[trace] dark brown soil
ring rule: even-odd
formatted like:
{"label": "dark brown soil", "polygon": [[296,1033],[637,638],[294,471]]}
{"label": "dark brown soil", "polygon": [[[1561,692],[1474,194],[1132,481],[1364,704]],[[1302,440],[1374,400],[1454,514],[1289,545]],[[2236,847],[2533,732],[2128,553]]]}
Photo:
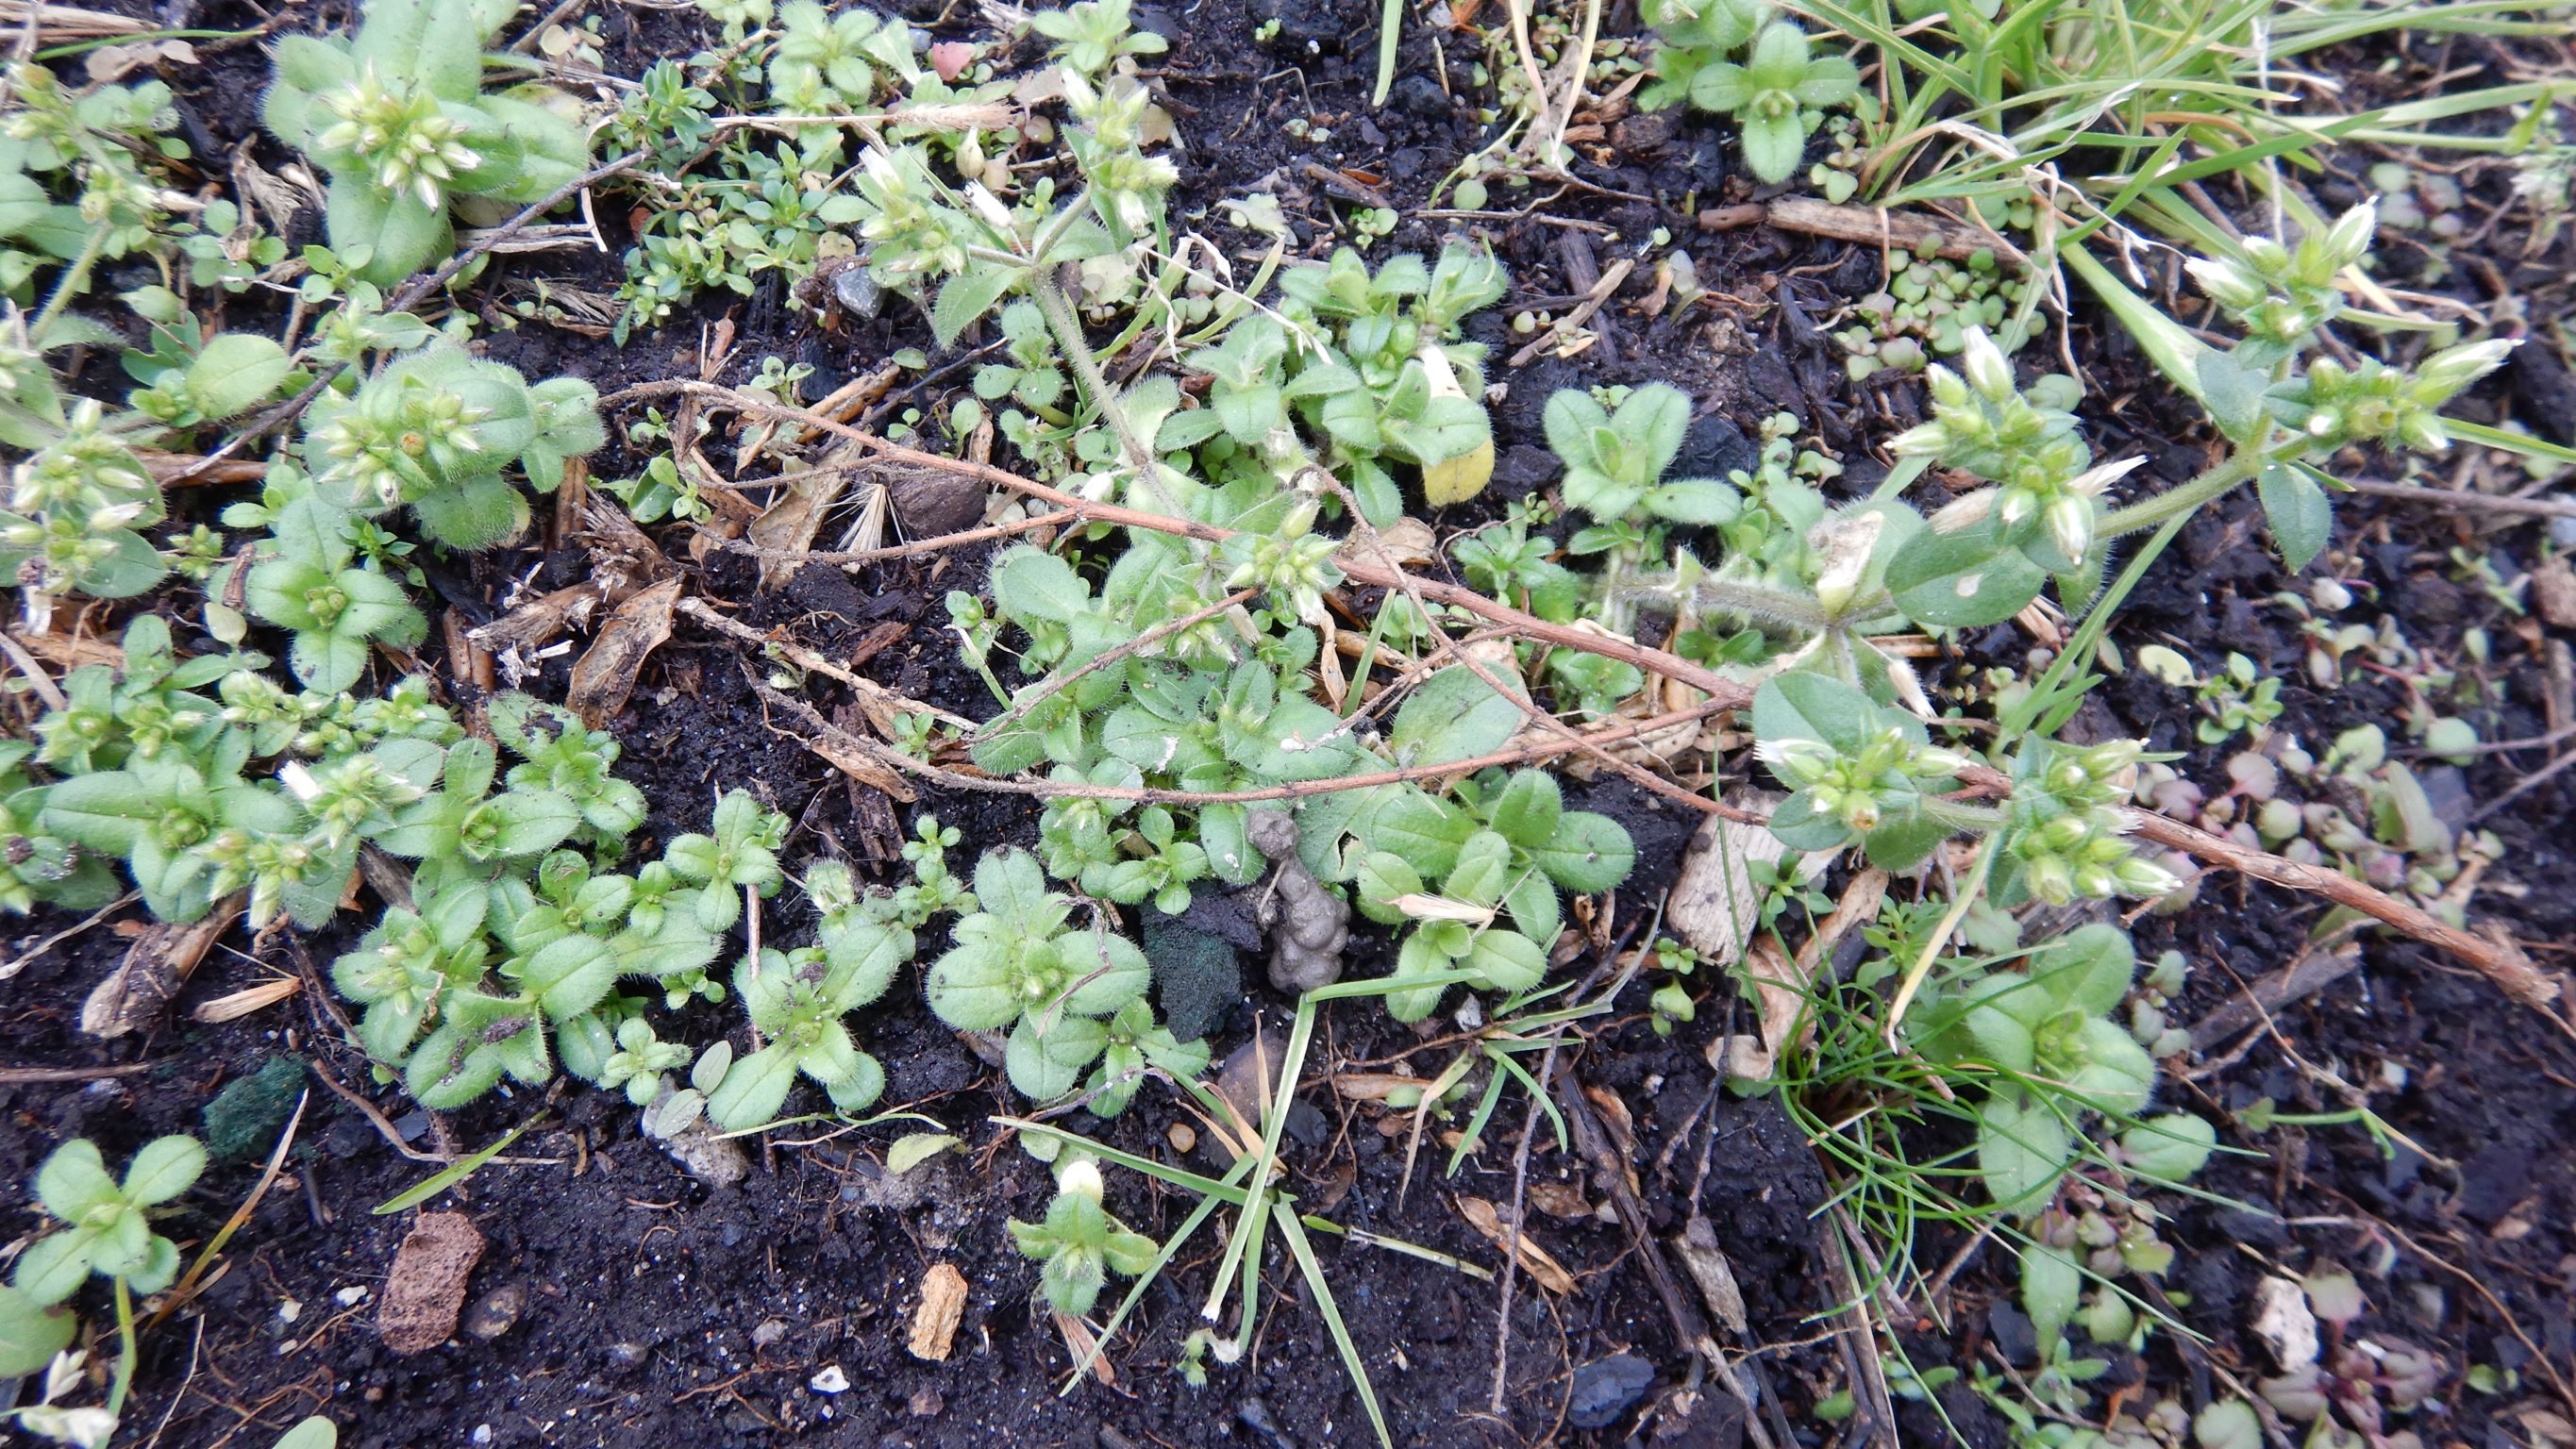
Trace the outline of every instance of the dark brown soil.
{"label": "dark brown soil", "polygon": [[[432,1172],[317,1083],[283,1178],[233,1239],[214,1285],[149,1337],[129,1428],[173,1449],[265,1444],[305,1412],[331,1413],[349,1445],[883,1446],[1336,1446],[1370,1442],[1358,1400],[1292,1264],[1273,1255],[1252,1357],[1192,1389],[1176,1369],[1217,1249],[1203,1238],[1153,1290],[1109,1356],[1116,1378],[1058,1393],[1071,1360],[1002,1224],[1042,1212],[1050,1178],[985,1120],[1021,1105],[921,1004],[917,980],[859,1018],[896,1102],[964,1136],[968,1147],[895,1180],[881,1161],[909,1121],[769,1142],[740,1188],[705,1188],[643,1137],[622,1098],[574,1089],[550,1106],[506,1095],[434,1121],[368,1080],[318,973],[355,933],[279,934],[216,952],[158,1033],[104,1046],[72,1031],[79,1000],[123,950],[120,921],[35,954],[10,985],[0,1035],[9,1068],[142,1069],[81,1084],[0,1085],[0,1179],[24,1181],[55,1142],[88,1134],[116,1157],[156,1133],[192,1130],[219,1087],[288,1052],[367,1094],[417,1149],[470,1149],[542,1110],[514,1151],[550,1163],[487,1167],[434,1204],[468,1213],[489,1239],[472,1298],[523,1289],[526,1306],[502,1332],[398,1359],[377,1342],[374,1300],[410,1216],[369,1211]],[[2197,1405],[2218,1388],[2207,1365],[2258,1371],[2242,1303],[2260,1271],[2335,1261],[2365,1272],[2372,1328],[2537,1381],[2532,1352],[2575,1364],[2568,1299],[2576,1189],[2576,1056],[2565,1035],[2418,947],[2372,938],[2356,973],[2277,1015],[2282,1036],[2353,1083],[2405,1074],[2374,1106],[2423,1150],[2385,1160],[2356,1128],[2240,1136],[2207,1185],[2233,1203],[2174,1200],[2175,1296],[2206,1350],[2155,1343],[2141,1371]],[[1578,1282],[1561,1300],[1521,1278],[1502,1343],[1495,1286],[1420,1260],[1318,1236],[1318,1249],[1400,1445],[1739,1444],[1744,1413],[1702,1380],[1633,1238],[1604,1212],[1592,1219],[1533,1218],[1532,1235]],[[1691,449],[1712,469],[1749,464],[1759,420],[1785,408],[1854,459],[1847,487],[1874,483],[1864,446],[1914,414],[1911,384],[1848,385],[1813,319],[1877,283],[1873,252],[1766,230],[1697,235],[1693,207],[1744,193],[1720,128],[1672,115],[1626,125],[1543,213],[1684,238],[1706,285],[1739,300],[1721,334],[1615,310],[1604,346],[1500,376],[1498,488],[1448,527],[1546,480],[1537,409],[1557,385],[1672,380],[1702,401]],[[1759,1409],[1784,1446],[1836,1440],[1807,1408],[1845,1382],[1846,1364],[1814,1320],[1838,1304],[1820,1230],[1824,1175],[1777,1103],[1718,1091],[1703,1050],[1737,1011],[1719,981],[1670,1041],[1648,1030],[1639,986],[1566,1072],[1634,1133],[1626,1155],[1656,1236],[1707,1215],[1745,1291]],[[1207,0],[1153,21],[1174,37],[1161,80],[1192,149],[1180,215],[1267,185],[1320,256],[1333,241],[1309,165],[1366,167],[1407,217],[1395,242],[1430,249],[1448,226],[1409,215],[1481,135],[1439,92],[1428,33],[1409,25],[1396,105],[1367,108],[1376,7],[1362,0]],[[882,880],[889,834],[912,817],[865,798],[764,710],[734,645],[683,624],[617,727],[659,837],[698,823],[714,791],[749,787],[796,820],[789,861],[843,854]],[[1431,1142],[1406,1183],[1404,1137],[1317,1085],[1287,1148],[1302,1204],[1339,1222],[1496,1267],[1501,1254],[1460,1217],[1459,1195],[1509,1204],[1523,1103],[1508,1097],[1488,1147],[1451,1180]],[[2504,704],[2473,719],[2490,740],[2542,734],[2541,630],[2448,576],[2454,542],[2526,568],[2537,531],[2348,505],[2338,541],[2421,646],[2456,654],[2464,630],[2486,629]],[[943,631],[942,593],[979,584],[983,559],[963,552],[757,594],[748,565],[717,554],[693,588],[829,654],[892,619],[912,626],[868,671],[904,692],[976,715],[991,707]],[[2120,641],[2178,640],[2206,659],[2236,648],[2297,679],[2302,641],[2264,598],[2286,584],[2246,499],[2197,522],[2130,604]],[[908,311],[839,339],[808,334],[771,295],[691,312],[623,349],[537,325],[492,336],[490,351],[529,371],[616,385],[690,370],[701,325],[730,315],[746,373],[766,353],[813,362],[824,387],[928,336]],[[2218,878],[2186,914],[2141,926],[2141,955],[2173,945],[2195,965],[2186,1022],[2296,954],[2315,903]],[[2486,821],[2509,846],[2475,907],[2560,963],[2576,933],[2575,772]],[[2108,440],[2146,448],[2168,481],[2190,475],[2201,452],[2114,329],[2090,336]],[[1635,929],[1668,886],[1692,822],[1622,783],[1577,792],[1630,826],[1642,855],[1614,919]],[[174,74],[202,149],[251,144],[259,54],[211,46],[204,69]],[[2270,1041],[2173,1095],[2219,1119],[2265,1095],[2296,1111],[2338,1107]],[[1922,1360],[1966,1362],[2011,1339],[2010,1264],[1988,1253],[1961,1278],[1956,1337],[1913,1340]],[[1477,326],[1569,289],[1566,231],[1537,218],[1475,227],[1511,267],[1512,296]],[[581,560],[525,553],[448,561],[431,580],[444,604],[480,621],[529,570],[565,582]],[[705,43],[690,13],[603,6],[608,70],[625,75]],[[2313,742],[2401,709],[2403,686],[2369,679],[2322,697],[2292,684],[2284,726]],[[2192,753],[2191,778],[2225,778],[2161,689],[2113,680],[2104,725]],[[903,1348],[924,1273],[943,1262],[965,1273],[970,1303],[946,1363],[917,1362]],[[1035,835],[1035,801],[927,795],[919,807],[964,830],[964,854]],[[1318,1063],[1380,1062],[1421,1042],[1366,1008],[1328,1016]],[[2564,433],[2566,376],[2534,361],[2474,405]],[[2505,792],[2546,753],[2494,754],[2430,777],[2454,815]],[[1595,1431],[1572,1426],[1568,1406],[1621,1353],[1651,1365],[1655,1383]],[[256,1162],[210,1171],[167,1230],[202,1243],[254,1186]],[[306,983],[292,1002],[220,1027],[190,1024],[185,1008],[282,971]],[[1105,1140],[1165,1159],[1182,1112],[1151,1088]],[[2427,1441],[2501,1443],[2500,1400],[2451,1391]],[[1111,1205],[1143,1232],[1168,1232],[1191,1204],[1119,1172]],[[1528,1175],[1605,1203],[1604,1185],[1540,1128]],[[550,254],[511,267],[608,291],[616,259]],[[2000,1422],[1959,1388],[1941,1400],[1970,1443],[2005,1443]],[[2565,305],[2564,274],[2505,255],[2500,273],[2545,300]],[[1220,1054],[1289,1005],[1262,989],[1227,1022]],[[170,24],[256,24],[247,4],[203,3]],[[1252,33],[1271,14],[1315,49],[1263,49]],[[791,891],[768,914],[771,940],[811,925]],[[40,915],[11,934],[11,956],[71,922]],[[1999,661],[2028,641],[1998,630],[1969,655]],[[730,1009],[699,1009],[697,1040],[737,1027]],[[1904,1432],[1933,1444],[1945,1430],[1913,1405]],[[1292,116],[1332,131],[1324,147],[1290,139]],[[1382,970],[1383,943],[1362,940],[1354,969]],[[2485,299],[2459,271],[2423,284]],[[1452,38],[1446,62],[1462,96],[1467,58]],[[563,661],[533,689],[561,692]]]}

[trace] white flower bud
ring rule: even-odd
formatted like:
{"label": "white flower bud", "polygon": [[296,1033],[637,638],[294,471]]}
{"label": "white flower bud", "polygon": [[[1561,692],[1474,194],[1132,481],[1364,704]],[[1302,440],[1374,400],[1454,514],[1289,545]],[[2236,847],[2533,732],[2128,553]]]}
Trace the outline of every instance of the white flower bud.
{"label": "white flower bud", "polygon": [[2231,261],[2194,258],[2185,262],[2185,267],[2199,285],[2203,293],[2221,306],[2239,310],[2259,304],[2268,296],[2268,290],[2261,281]]}
{"label": "white flower bud", "polygon": [[2142,455],[2116,462],[2098,465],[2070,480],[2066,485],[2068,490],[2086,497],[2097,497],[2110,485],[2145,463],[2145,457]]}
{"label": "white flower bud", "polygon": [[2321,248],[2333,261],[2334,269],[2338,271],[2353,264],[2368,251],[2377,223],[2377,202],[2374,198],[2356,205],[2339,217],[2322,240]]}
{"label": "white flower bud", "polygon": [[1781,779],[1799,786],[1814,784],[1828,774],[1837,756],[1832,748],[1820,741],[1800,737],[1756,741],[1755,755]]}
{"label": "white flower bud", "polygon": [[1086,1157],[1077,1159],[1065,1167],[1059,1178],[1059,1191],[1085,1196],[1095,1202],[1101,1201],[1104,1195],[1105,1185],[1096,1161]]}
{"label": "white flower bud", "polygon": [[2052,541],[2062,554],[2070,560],[2081,560],[2091,545],[2095,523],[2095,505],[2089,497],[2071,496],[2058,499],[2047,509],[2045,522]]}
{"label": "white flower bud", "polygon": [[2010,363],[1982,327],[1971,327],[1963,335],[1962,369],[1969,384],[1988,399],[1999,402],[2009,399],[2015,392],[2013,372]]}
{"label": "white flower bud", "polygon": [[1958,497],[1935,512],[1928,520],[1929,525],[1936,533],[1949,534],[1963,531],[1982,521],[1992,513],[1997,497],[1997,489],[1985,488]]}
{"label": "white flower bud", "polygon": [[2518,342],[2505,339],[2491,339],[2453,347],[2429,357],[2417,372],[2418,386],[2432,394],[2430,401],[2443,401],[2503,364]]}

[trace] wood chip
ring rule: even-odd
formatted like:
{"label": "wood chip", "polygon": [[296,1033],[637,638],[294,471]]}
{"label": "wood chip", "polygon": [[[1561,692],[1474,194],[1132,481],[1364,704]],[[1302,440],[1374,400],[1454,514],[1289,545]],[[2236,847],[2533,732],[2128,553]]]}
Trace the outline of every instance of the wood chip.
{"label": "wood chip", "polygon": [[219,902],[207,916],[189,924],[154,923],[134,938],[120,964],[90,992],[81,1009],[79,1024],[82,1033],[108,1040],[158,1025],[171,999],[210,949],[242,914],[247,897],[238,891]]}
{"label": "wood chip", "polygon": [[2545,623],[2560,629],[2576,629],[2576,571],[2562,554],[2544,560],[2532,570],[2529,582],[2529,594],[2535,610]]}
{"label": "wood chip", "polygon": [[642,666],[657,647],[671,636],[673,612],[680,598],[682,581],[674,577],[643,589],[613,611],[588,650],[573,667],[565,703],[591,727],[597,728],[623,708],[634,688]]}
{"label": "wood chip", "polygon": [[1717,1243],[1711,1223],[1703,1216],[1694,1212],[1686,1224],[1684,1232],[1673,1239],[1673,1246],[1712,1314],[1741,1341],[1748,1333],[1748,1318],[1743,1298],[1727,1257]]}
{"label": "wood chip", "polygon": [[402,1355],[420,1354],[442,1345],[454,1334],[464,1305],[470,1273],[484,1251],[485,1239],[465,1214],[454,1212],[421,1213],[398,1249],[388,1275],[377,1317],[378,1334],[388,1349]]}
{"label": "wood chip", "polygon": [[967,1283],[957,1268],[945,1261],[933,1265],[923,1280],[921,1298],[913,1317],[909,1343],[910,1354],[921,1360],[939,1362],[948,1359],[968,1294]]}
{"label": "wood chip", "polygon": [[[2023,252],[2006,239],[1973,223],[1953,222],[1865,206],[1839,205],[1812,198],[1783,198],[1769,203],[1762,218],[1774,227],[1853,242],[1882,245],[1890,251],[1914,251],[1929,240],[1939,256],[1956,261],[1968,261],[1980,250],[1992,252],[1996,258],[2019,265],[2028,260]],[[1702,226],[1709,226],[1709,213],[1703,213]]]}
{"label": "wood chip", "polygon": [[[1545,1289],[1560,1296],[1569,1296],[1576,1290],[1575,1281],[1562,1265],[1536,1243],[1524,1223],[1519,1239],[1517,1255],[1524,1270]],[[1512,1235],[1493,1204],[1481,1198],[1462,1195],[1456,1199],[1459,1211],[1468,1224],[1499,1247],[1510,1250]]]}

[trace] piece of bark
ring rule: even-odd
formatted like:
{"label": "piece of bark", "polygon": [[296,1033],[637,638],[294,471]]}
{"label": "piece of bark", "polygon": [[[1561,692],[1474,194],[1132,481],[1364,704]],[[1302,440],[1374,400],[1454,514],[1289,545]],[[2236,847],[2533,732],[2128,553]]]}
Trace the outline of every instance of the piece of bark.
{"label": "piece of bark", "polygon": [[1741,1342],[1748,1333],[1748,1316],[1738,1283],[1706,1217],[1694,1212],[1687,1222],[1684,1231],[1672,1241],[1676,1254],[1717,1320]]}
{"label": "piece of bark", "polygon": [[454,1334],[464,1305],[470,1273],[484,1251],[485,1239],[465,1214],[453,1212],[422,1213],[399,1247],[389,1272],[377,1318],[378,1336],[394,1354],[421,1354],[442,1345]]}
{"label": "piece of bark", "polygon": [[[2019,265],[2028,260],[2022,250],[2004,238],[1973,223],[1953,222],[1863,206],[1839,205],[1812,198],[1782,198],[1768,203],[1763,219],[1776,228],[1860,243],[1879,244],[1889,251],[1915,251],[1929,240],[1940,257],[1964,262],[1983,249],[1999,259]],[[1723,219],[1710,227],[1710,215],[1703,213],[1702,224],[1716,230],[1726,224]]]}
{"label": "piece of bark", "polygon": [[92,990],[80,1009],[79,1025],[84,1034],[108,1040],[158,1025],[172,999],[214,943],[243,913],[247,895],[237,892],[219,901],[206,917],[188,924],[154,923],[134,939],[120,964]]}

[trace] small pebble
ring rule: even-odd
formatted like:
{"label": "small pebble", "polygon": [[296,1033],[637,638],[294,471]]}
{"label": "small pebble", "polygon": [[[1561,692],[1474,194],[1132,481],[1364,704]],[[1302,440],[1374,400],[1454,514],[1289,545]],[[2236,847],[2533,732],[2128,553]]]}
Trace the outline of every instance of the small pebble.
{"label": "small pebble", "polygon": [[335,1301],[343,1307],[353,1307],[365,1301],[369,1294],[369,1288],[364,1285],[356,1285],[338,1290],[334,1295]]}
{"label": "small pebble", "polygon": [[292,1324],[300,1318],[302,1306],[298,1301],[291,1299],[283,1299],[278,1306],[278,1316],[282,1322]]}
{"label": "small pebble", "polygon": [[1197,1141],[1195,1131],[1187,1123],[1173,1122],[1167,1132],[1167,1140],[1175,1152],[1186,1154],[1193,1150]]}
{"label": "small pebble", "polygon": [[476,1425],[470,1436],[472,1443],[479,1446],[492,1444],[494,1437],[494,1431],[488,1423]]}
{"label": "small pebble", "polygon": [[1656,1373],[1652,1364],[1632,1354],[1618,1354],[1581,1366],[1573,1376],[1567,1422],[1581,1429],[1598,1429],[1613,1423],[1633,1405],[1655,1381]]}
{"label": "small pebble", "polygon": [[630,1342],[621,1342],[610,1345],[606,1351],[611,1362],[621,1367],[632,1367],[642,1364],[648,1357],[651,1349],[646,1345]]}
{"label": "small pebble", "polygon": [[915,1391],[908,1400],[908,1412],[915,1417],[930,1418],[939,1416],[945,1409],[944,1397],[935,1386],[926,1386]]}
{"label": "small pebble", "polygon": [[847,1391],[851,1382],[841,1367],[836,1364],[827,1366],[809,1379],[809,1387],[815,1392],[828,1395],[835,1395]]}
{"label": "small pebble", "polygon": [[1272,1449],[1297,1449],[1296,1441],[1286,1433],[1262,1399],[1255,1397],[1244,1400],[1238,1407],[1237,1416],[1244,1426],[1254,1432]]}
{"label": "small pebble", "polygon": [[782,1340],[788,1332],[788,1327],[783,1320],[772,1318],[763,1321],[751,1331],[750,1340],[755,1350],[765,1349]]}
{"label": "small pebble", "polygon": [[507,1332],[515,1325],[527,1305],[527,1290],[524,1284],[515,1282],[502,1285],[483,1297],[466,1316],[463,1326],[468,1334],[480,1340],[489,1341]]}

